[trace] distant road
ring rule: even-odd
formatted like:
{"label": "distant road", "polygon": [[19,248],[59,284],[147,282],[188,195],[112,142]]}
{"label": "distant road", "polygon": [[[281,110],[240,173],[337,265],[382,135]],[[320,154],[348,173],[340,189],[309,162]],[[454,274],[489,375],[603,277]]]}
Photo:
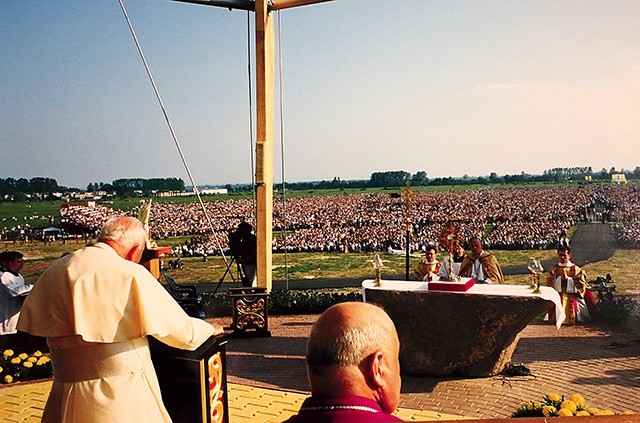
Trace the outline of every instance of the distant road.
{"label": "distant road", "polygon": [[[611,257],[615,251],[617,242],[616,238],[616,234],[610,223],[589,223],[585,224],[579,224],[571,240],[570,244],[572,255],[572,262],[580,266],[605,260]],[[530,273],[525,264],[503,267],[503,274],[508,275],[526,274]],[[556,258],[542,262],[543,268],[548,269],[558,262]]]}

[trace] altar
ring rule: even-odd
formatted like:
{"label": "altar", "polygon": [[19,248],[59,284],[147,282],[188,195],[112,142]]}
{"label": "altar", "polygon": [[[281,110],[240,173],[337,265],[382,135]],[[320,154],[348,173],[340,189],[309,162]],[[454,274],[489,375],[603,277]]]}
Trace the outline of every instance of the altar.
{"label": "altar", "polygon": [[440,376],[455,375],[473,377],[484,377],[499,374],[509,362],[518,342],[520,332],[536,317],[546,312],[550,304],[555,304],[556,324],[558,330],[565,317],[558,293],[550,287],[540,287],[540,293],[536,294],[527,286],[501,284],[497,285],[476,284],[464,292],[427,290],[427,282],[382,280],[380,286],[375,286],[373,279],[362,282],[363,301],[380,305],[388,314],[395,324],[400,340],[400,365],[403,374],[419,376]]}

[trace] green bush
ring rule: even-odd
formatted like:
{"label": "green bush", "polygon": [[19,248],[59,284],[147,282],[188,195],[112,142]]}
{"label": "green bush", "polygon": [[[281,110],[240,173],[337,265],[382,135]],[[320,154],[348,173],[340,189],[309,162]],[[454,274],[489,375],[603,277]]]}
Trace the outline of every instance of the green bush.
{"label": "green bush", "polygon": [[[362,301],[362,295],[359,289],[350,290],[338,289],[325,289],[321,290],[273,290],[269,296],[268,301],[269,314],[274,315],[307,314],[320,314],[330,306],[341,302],[356,301]],[[232,299],[228,293],[218,293],[214,296],[209,296],[205,302],[205,311],[207,316],[216,317],[231,316],[233,304]]]}
{"label": "green bush", "polygon": [[319,314],[331,306],[338,303],[352,301],[362,301],[362,293],[358,290],[357,292],[340,290],[283,290],[281,291],[272,291],[269,300],[269,313],[282,315],[289,314]]}
{"label": "green bush", "polygon": [[640,315],[640,305],[634,297],[624,296],[617,297],[614,297],[610,299],[603,299],[598,302],[597,307],[599,314],[605,319],[614,322],[623,320],[632,316],[636,316]]}

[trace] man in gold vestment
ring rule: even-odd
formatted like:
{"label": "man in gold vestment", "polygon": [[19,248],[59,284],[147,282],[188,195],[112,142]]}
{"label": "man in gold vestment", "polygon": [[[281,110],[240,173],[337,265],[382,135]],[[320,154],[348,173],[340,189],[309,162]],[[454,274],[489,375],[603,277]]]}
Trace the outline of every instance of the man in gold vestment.
{"label": "man in gold vestment", "polygon": [[459,276],[466,277],[473,277],[477,283],[503,283],[504,277],[501,268],[495,256],[491,253],[484,251],[482,241],[477,237],[473,237],[468,242],[471,252],[465,256],[460,267]]}
{"label": "man in gold vestment", "polygon": [[437,261],[436,256],[436,248],[433,246],[427,246],[426,251],[426,259],[421,261],[418,265],[414,271],[414,275],[417,280],[422,281],[427,281],[438,280],[438,272],[440,268],[441,263]]}
{"label": "man in gold vestment", "polygon": [[[571,262],[571,252],[569,246],[560,246],[557,251],[559,262],[550,269],[547,276],[546,285],[554,288],[560,295],[563,307],[566,315],[565,324],[575,324],[577,320],[579,322],[591,320],[584,298],[587,290],[586,273],[578,266]],[[555,313],[549,313],[549,318],[552,323],[555,319]]]}

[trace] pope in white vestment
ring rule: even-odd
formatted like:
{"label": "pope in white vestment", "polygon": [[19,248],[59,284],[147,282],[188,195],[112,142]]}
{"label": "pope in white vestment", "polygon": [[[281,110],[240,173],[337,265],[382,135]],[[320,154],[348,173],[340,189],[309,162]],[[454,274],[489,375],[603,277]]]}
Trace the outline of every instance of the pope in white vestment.
{"label": "pope in white vestment", "polygon": [[17,329],[47,338],[54,370],[54,383],[43,414],[42,422],[77,423],[111,422],[116,423],[167,422],[171,421],[162,401],[159,385],[151,359],[146,335],[150,335],[171,346],[193,351],[214,333],[214,326],[202,320],[189,317],[144,267],[125,258],[107,241],[83,248],[56,261],[42,274],[24,303]]}

